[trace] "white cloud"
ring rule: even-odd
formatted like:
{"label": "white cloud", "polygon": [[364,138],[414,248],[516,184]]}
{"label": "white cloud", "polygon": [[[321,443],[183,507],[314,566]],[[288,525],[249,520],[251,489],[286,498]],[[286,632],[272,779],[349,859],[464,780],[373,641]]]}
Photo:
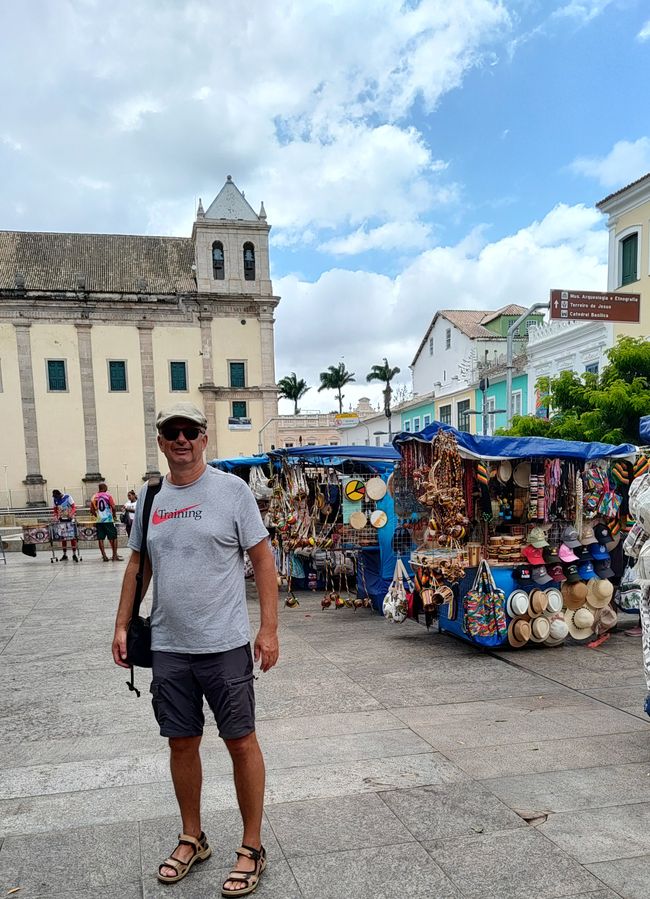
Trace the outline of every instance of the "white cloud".
{"label": "white cloud", "polygon": [[650,39],[650,20],[648,20],[643,26],[637,35],[637,39],[642,42],[646,41],[646,40]]}
{"label": "white cloud", "polygon": [[574,172],[594,178],[605,188],[617,188],[633,181],[650,171],[650,137],[642,137],[633,142],[624,140],[617,142],[609,153],[602,157],[582,157],[575,160],[570,167]]}
{"label": "white cloud", "polygon": [[320,245],[319,250],[336,255],[354,255],[371,250],[424,249],[430,242],[431,228],[425,224],[414,222],[388,222],[376,228],[369,228],[365,225],[345,237],[332,239]]}
{"label": "white cloud", "polygon": [[616,0],[569,0],[571,1],[553,12],[551,18],[569,18],[574,20],[581,24],[585,24],[595,19],[607,9]]}
{"label": "white cloud", "polygon": [[143,126],[145,117],[149,114],[162,112],[163,107],[161,102],[150,96],[141,96],[137,97],[132,97],[118,103],[114,108],[112,112],[118,130],[123,131],[132,131],[137,130]]}
{"label": "white cloud", "polygon": [[4,145],[17,152],[22,151],[22,144],[11,136],[9,135],[3,135],[0,140]]}
{"label": "white cloud", "polygon": [[[551,288],[606,289],[608,238],[598,211],[581,206],[557,205],[543,218],[515,233],[494,242],[487,242],[485,228],[476,228],[455,246],[436,247],[421,254],[394,278],[371,272],[331,269],[312,282],[291,275],[274,281],[274,290],[283,298],[276,312],[276,350],[278,379],[292,370],[316,387],[319,372],[342,360],[356,375],[356,383],[345,387],[346,403],[354,403],[364,394],[379,402],[380,388],[364,381],[370,367],[385,356],[402,370],[394,383],[410,383],[409,364],[436,310],[446,308],[496,309],[513,301],[526,306],[547,299]],[[309,392],[309,408],[334,409],[333,394]]]}

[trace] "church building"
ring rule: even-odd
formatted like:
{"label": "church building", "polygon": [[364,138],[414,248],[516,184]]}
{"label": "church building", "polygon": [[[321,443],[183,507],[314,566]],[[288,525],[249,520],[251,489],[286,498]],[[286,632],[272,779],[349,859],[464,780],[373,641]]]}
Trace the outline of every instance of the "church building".
{"label": "church building", "polygon": [[[99,481],[106,481],[115,498],[124,501],[127,488],[138,488],[149,475],[167,469],[156,443],[155,411],[178,401],[191,401],[204,410],[208,423],[208,458],[255,453],[263,426],[278,416],[274,363],[274,310],[280,299],[273,295],[269,269],[269,226],[263,203],[257,214],[230,177],[206,211],[200,200],[191,237],[0,231],[0,506],[49,506],[52,488],[69,491],[79,504],[89,499]],[[264,434],[273,439],[271,427]]]}

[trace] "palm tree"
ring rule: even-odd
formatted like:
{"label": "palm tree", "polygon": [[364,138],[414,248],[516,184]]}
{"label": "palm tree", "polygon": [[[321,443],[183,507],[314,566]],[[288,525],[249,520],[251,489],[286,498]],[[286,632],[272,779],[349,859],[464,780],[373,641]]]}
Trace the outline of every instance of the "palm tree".
{"label": "palm tree", "polygon": [[355,380],[354,374],[347,371],[343,362],[341,362],[336,366],[330,365],[326,371],[319,374],[321,384],[318,388],[319,392],[325,389],[330,389],[337,390],[338,394],[339,412],[342,412],[342,403],[343,397],[341,390],[346,384]]}
{"label": "palm tree", "polygon": [[384,411],[387,418],[389,439],[391,435],[391,402],[392,394],[391,381],[395,375],[400,374],[400,367],[395,367],[391,368],[385,356],[383,365],[373,365],[371,371],[367,374],[366,379],[368,381],[376,380],[384,382],[386,386],[382,391],[384,399]]}
{"label": "palm tree", "polygon": [[300,411],[298,407],[298,402],[306,393],[310,388],[304,379],[298,379],[294,371],[290,375],[282,378],[277,385],[280,398],[285,398],[294,402],[294,415],[298,415]]}

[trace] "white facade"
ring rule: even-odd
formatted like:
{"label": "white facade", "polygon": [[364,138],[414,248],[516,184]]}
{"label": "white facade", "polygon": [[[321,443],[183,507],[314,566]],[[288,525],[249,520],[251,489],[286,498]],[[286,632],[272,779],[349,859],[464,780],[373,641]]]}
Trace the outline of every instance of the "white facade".
{"label": "white facade", "polygon": [[424,346],[412,365],[413,394],[427,394],[435,390],[437,396],[447,393],[455,392],[463,386],[467,386],[467,374],[463,379],[462,363],[472,358],[472,351],[476,342],[467,336],[444,317],[439,316],[435,321],[426,339]]}
{"label": "white facade", "polygon": [[564,371],[574,371],[578,376],[590,371],[600,374],[608,361],[605,353],[614,344],[614,328],[612,324],[597,322],[574,323],[561,321],[552,321],[547,323],[531,326],[529,331],[528,352],[528,404],[529,414],[535,414],[536,404],[536,383],[540,377],[556,377]]}

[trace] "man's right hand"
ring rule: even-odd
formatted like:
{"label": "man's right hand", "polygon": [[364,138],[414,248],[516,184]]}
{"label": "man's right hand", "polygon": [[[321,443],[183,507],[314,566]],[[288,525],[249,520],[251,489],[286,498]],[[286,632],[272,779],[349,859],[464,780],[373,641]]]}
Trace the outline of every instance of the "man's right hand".
{"label": "man's right hand", "polygon": [[116,627],[112,647],[112,653],[115,664],[124,668],[130,668],[129,664],[125,661],[127,656],[126,643],[127,629],[122,627]]}

